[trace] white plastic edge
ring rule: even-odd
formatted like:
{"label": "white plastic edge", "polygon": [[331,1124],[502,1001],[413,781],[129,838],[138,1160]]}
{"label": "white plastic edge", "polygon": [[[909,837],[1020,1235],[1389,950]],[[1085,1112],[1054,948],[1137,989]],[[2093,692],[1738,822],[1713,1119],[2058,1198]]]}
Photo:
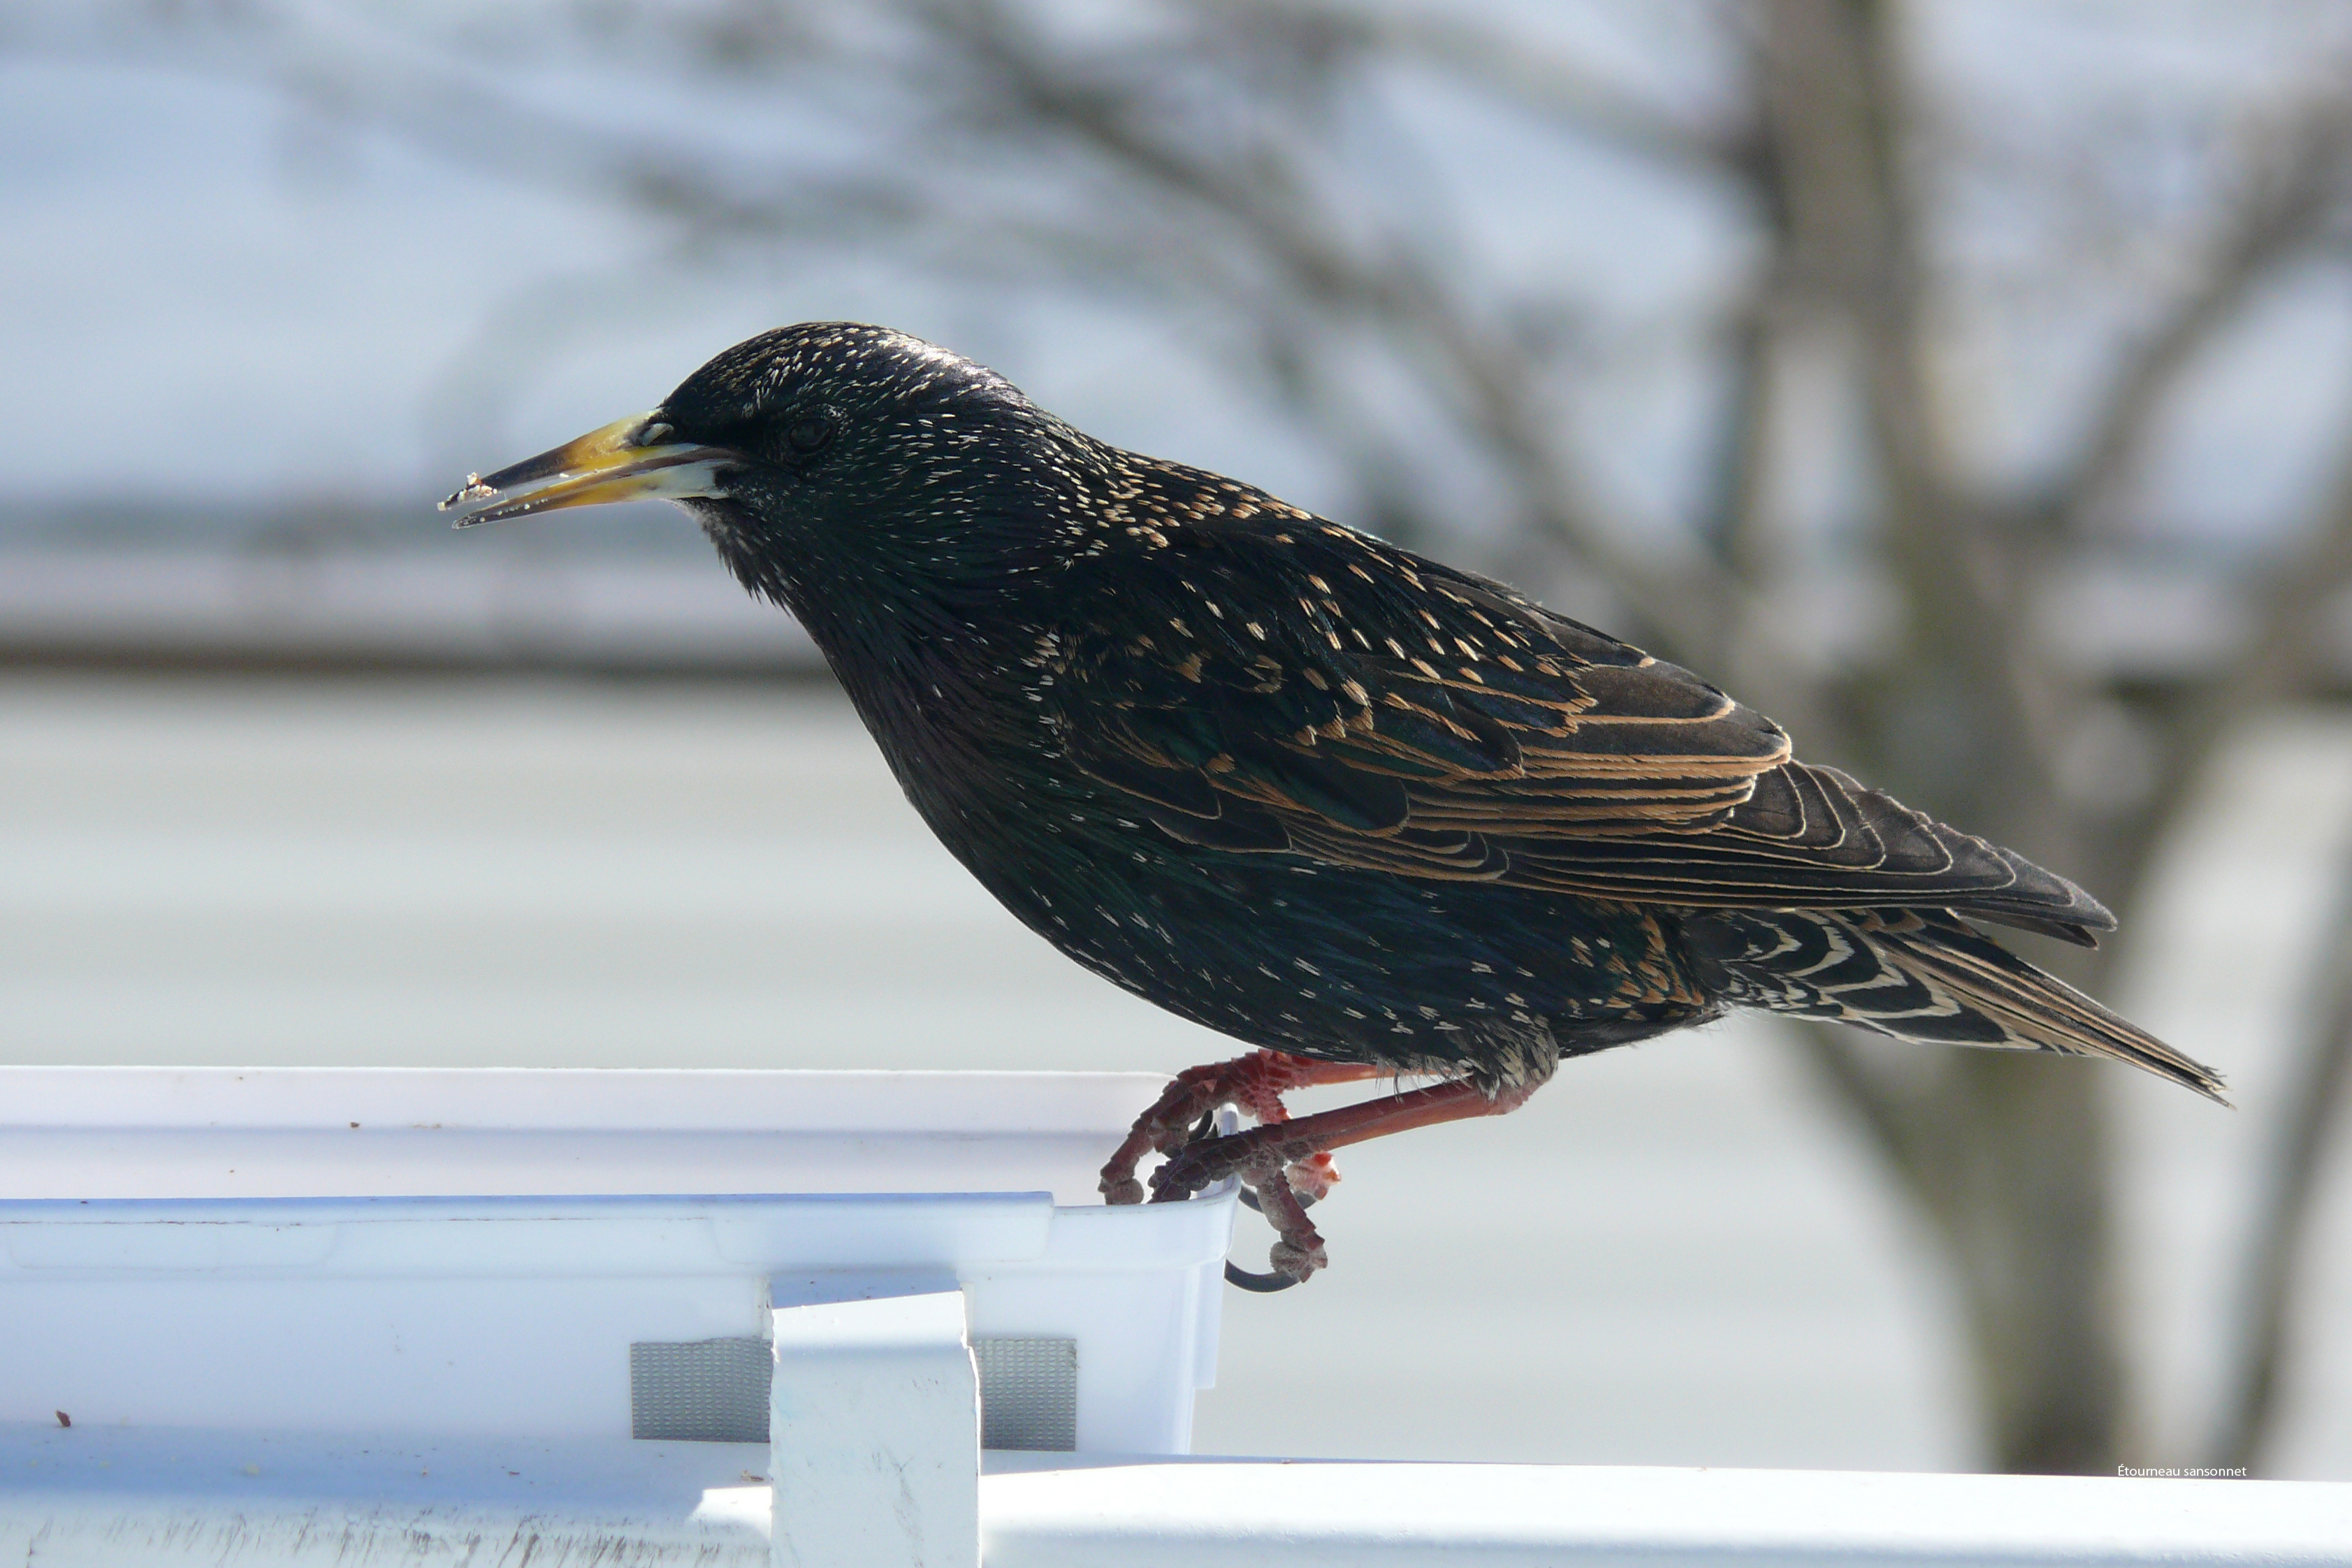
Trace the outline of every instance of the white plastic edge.
{"label": "white plastic edge", "polygon": [[[986,1568],[1231,1568],[1517,1564],[1836,1564],[1838,1568],[1956,1564],[2300,1568],[2352,1563],[2352,1484],[2334,1483],[1250,1460],[1075,1461],[1066,1456],[989,1455],[978,1486],[979,1530]],[[342,1564],[380,1560],[436,1566],[529,1557],[533,1568],[612,1568],[612,1564],[752,1568],[771,1563],[771,1489],[756,1473],[767,1453],[752,1445],[396,1440],[147,1429],[75,1429],[0,1423],[0,1560],[68,1568],[100,1564]]]}
{"label": "white plastic edge", "polygon": [[595,1130],[693,1129],[716,1131],[947,1132],[1000,1135],[1046,1132],[1120,1134],[1169,1081],[1163,1075],[1129,1072],[875,1071],[755,1069],[34,1067],[0,1066],[0,1127],[41,1129],[223,1128],[430,1130]]}

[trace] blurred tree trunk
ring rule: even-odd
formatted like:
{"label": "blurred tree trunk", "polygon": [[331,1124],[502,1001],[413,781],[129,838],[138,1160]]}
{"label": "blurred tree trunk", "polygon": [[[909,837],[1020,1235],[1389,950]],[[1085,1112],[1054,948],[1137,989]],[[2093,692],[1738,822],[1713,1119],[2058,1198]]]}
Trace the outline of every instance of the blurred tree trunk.
{"label": "blurred tree trunk", "polygon": [[[1925,210],[1899,6],[1889,0],[1773,0],[1758,47],[1762,127],[1784,271],[1801,281],[1813,319],[1833,321],[1853,361],[1884,510],[1888,560],[1905,601],[1906,645],[1891,666],[1811,703],[1844,722],[1808,742],[1932,812],[2131,900],[2226,728],[2294,685],[2329,597],[2345,581],[2352,487],[2272,585],[2247,652],[2193,694],[2171,726],[2160,784],[2138,815],[2116,823],[2070,801],[2058,773],[2069,733],[2097,694],[2048,647],[2032,595],[2053,552],[2132,457],[2174,375],[2330,205],[2340,155],[2341,122],[2294,128],[2215,248],[2207,278],[2113,384],[2080,470],[2032,511],[1976,490],[1958,470],[1934,384],[1918,214]],[[1948,1052],[1888,1075],[1849,1037],[1811,1030],[1805,1047],[1937,1226],[1968,1314],[1985,1427],[1995,1462],[2005,1470],[2095,1473],[2113,1470],[2129,1432],[2115,1245],[2114,1139],[2105,1077],[2095,1067],[1985,1052]],[[2035,954],[2078,984],[2095,984],[2105,954]],[[2308,1200],[2309,1150],[2278,1191]]]}
{"label": "blurred tree trunk", "polygon": [[2278,1135],[2268,1148],[2238,1310],[2231,1371],[2209,1448],[2210,1464],[2252,1470],[2264,1458],[2283,1403],[2292,1336],[2291,1312],[2299,1296],[2308,1219],[2337,1126],[2352,1096],[2352,865],[2347,865],[2338,891],[2333,932],[2325,946],[2308,1003],[2306,1029]]}
{"label": "blurred tree trunk", "polygon": [[[1759,52],[1769,168],[1777,175],[1788,270],[1809,294],[1812,315],[1841,326],[1863,395],[1895,578],[1906,601],[1907,638],[1895,665],[1872,682],[1837,694],[1846,733],[1801,741],[1850,753],[1853,765],[1899,795],[2053,866],[2080,864],[2058,811],[2035,709],[2048,706],[2020,587],[1982,543],[1981,504],[1957,480],[1927,370],[1909,112],[1897,15],[1885,0],[1775,0]],[[1933,1220],[1953,1260],[1979,1371],[1977,1385],[1995,1463],[2009,1471],[2088,1472],[2113,1468],[2123,1420],[2109,1175],[2112,1140],[2101,1078],[2079,1067],[1989,1052],[1942,1052],[1915,1082],[1898,1088],[1875,1073],[1846,1037],[1814,1030],[1807,1043]]]}

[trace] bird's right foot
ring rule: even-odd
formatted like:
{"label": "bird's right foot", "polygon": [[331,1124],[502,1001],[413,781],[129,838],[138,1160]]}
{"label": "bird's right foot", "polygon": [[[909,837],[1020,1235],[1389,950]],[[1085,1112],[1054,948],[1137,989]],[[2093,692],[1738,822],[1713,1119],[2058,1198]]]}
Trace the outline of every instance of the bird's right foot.
{"label": "bird's right foot", "polygon": [[[1281,1097],[1292,1089],[1358,1081],[1381,1076],[1383,1069],[1362,1064],[1325,1062],[1264,1048],[1225,1062],[1193,1068],[1179,1075],[1153,1105],[1137,1119],[1126,1139],[1101,1170],[1098,1189],[1109,1205],[1137,1204],[1145,1201],[1146,1190],[1137,1170],[1149,1153],[1172,1155],[1213,1131],[1213,1116],[1223,1104],[1234,1104],[1265,1125],[1289,1120]],[[1317,1199],[1327,1194],[1338,1176],[1328,1153],[1318,1152],[1298,1161],[1289,1173],[1290,1184]]]}
{"label": "bird's right foot", "polygon": [[1277,1232],[1277,1240],[1269,1252],[1270,1272],[1255,1273],[1227,1261],[1223,1272],[1228,1282],[1256,1293],[1272,1293],[1299,1284],[1328,1265],[1328,1255],[1323,1239],[1305,1213],[1317,1198],[1299,1192],[1292,1184],[1290,1171],[1297,1169],[1269,1159],[1239,1171],[1242,1198],[1265,1217]]}
{"label": "bird's right foot", "polygon": [[[1327,1265],[1323,1244],[1292,1184],[1291,1174],[1337,1147],[1418,1127],[1507,1112],[1524,1101],[1541,1080],[1491,1091],[1469,1079],[1459,1079],[1234,1133],[1187,1141],[1152,1174],[1152,1202],[1183,1201],[1230,1175],[1255,1191],[1260,1205],[1280,1237],[1271,1258],[1276,1274],[1301,1281]],[[1283,1289],[1235,1280],[1252,1289]]]}

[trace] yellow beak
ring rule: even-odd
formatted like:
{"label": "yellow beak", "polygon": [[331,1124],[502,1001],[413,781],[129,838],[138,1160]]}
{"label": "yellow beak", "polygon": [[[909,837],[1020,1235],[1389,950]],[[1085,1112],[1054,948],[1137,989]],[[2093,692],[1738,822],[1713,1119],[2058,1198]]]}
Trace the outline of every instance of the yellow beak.
{"label": "yellow beak", "polygon": [[670,440],[668,427],[646,414],[615,422],[556,448],[485,477],[470,474],[464,487],[439,503],[440,510],[459,512],[452,526],[463,528],[541,511],[648,498],[679,499],[723,494],[717,477],[722,468],[742,467],[744,458],[727,449]]}

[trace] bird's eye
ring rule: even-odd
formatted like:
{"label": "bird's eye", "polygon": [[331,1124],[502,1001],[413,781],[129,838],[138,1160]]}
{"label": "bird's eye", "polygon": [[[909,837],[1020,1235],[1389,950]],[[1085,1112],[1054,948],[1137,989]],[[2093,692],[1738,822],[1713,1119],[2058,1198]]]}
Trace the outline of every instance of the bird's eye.
{"label": "bird's eye", "polygon": [[803,455],[814,454],[828,444],[835,433],[831,420],[822,416],[809,416],[794,422],[786,432],[787,442],[795,452]]}

